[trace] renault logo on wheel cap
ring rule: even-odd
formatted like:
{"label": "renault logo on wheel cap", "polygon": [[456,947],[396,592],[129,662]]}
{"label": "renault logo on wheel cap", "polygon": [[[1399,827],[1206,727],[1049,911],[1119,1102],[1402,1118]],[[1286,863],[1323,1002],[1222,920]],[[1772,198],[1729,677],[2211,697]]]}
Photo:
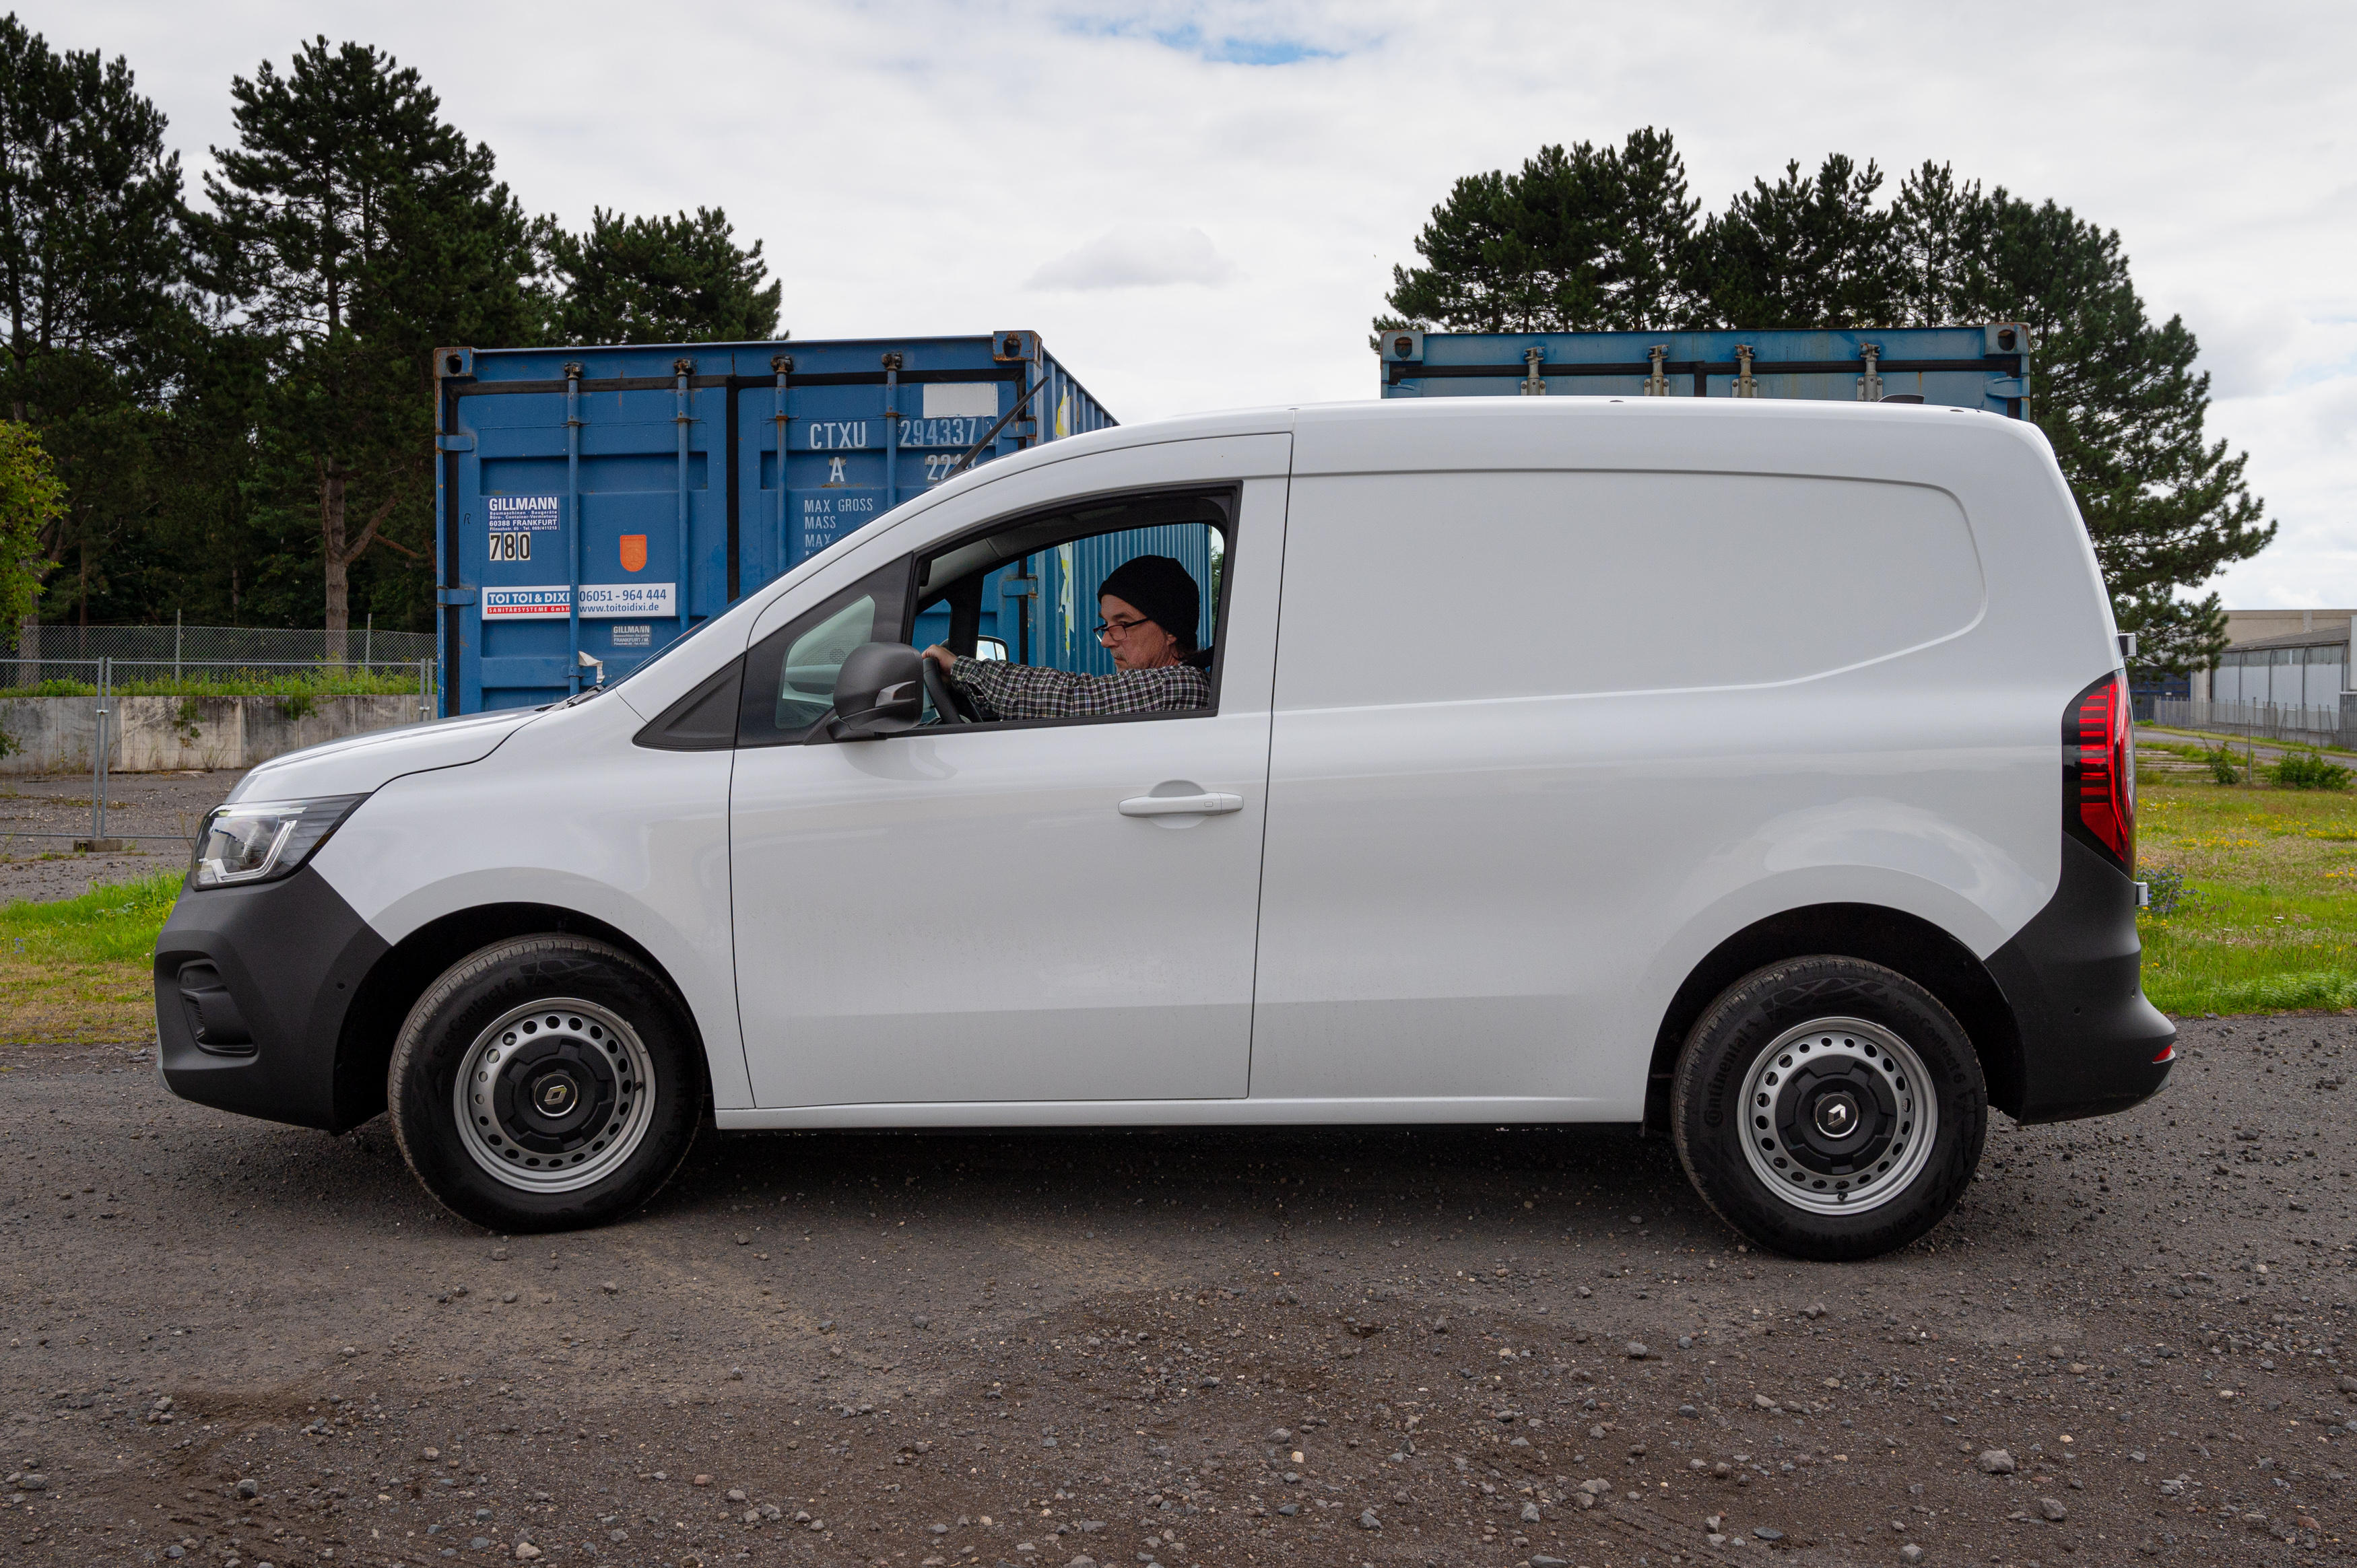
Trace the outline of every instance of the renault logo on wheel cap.
{"label": "renault logo on wheel cap", "polygon": [[560,1114],[571,1105],[574,1095],[574,1085],[566,1079],[552,1079],[542,1086],[538,1096],[542,1112],[551,1115]]}
{"label": "renault logo on wheel cap", "polygon": [[1857,1107],[1847,1095],[1834,1095],[1823,1101],[1818,1107],[1815,1118],[1819,1131],[1830,1137],[1840,1138],[1853,1131],[1857,1122]]}

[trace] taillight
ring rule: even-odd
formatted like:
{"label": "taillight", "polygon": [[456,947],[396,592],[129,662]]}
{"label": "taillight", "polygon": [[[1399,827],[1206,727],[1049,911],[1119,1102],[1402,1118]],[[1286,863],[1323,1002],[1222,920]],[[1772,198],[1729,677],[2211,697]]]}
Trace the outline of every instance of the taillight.
{"label": "taillight", "polygon": [[2129,693],[2123,674],[2115,671],[2094,682],[2075,698],[2064,715],[2062,728],[2065,830],[2105,855],[2122,871],[2132,875],[2135,859],[2134,758]]}

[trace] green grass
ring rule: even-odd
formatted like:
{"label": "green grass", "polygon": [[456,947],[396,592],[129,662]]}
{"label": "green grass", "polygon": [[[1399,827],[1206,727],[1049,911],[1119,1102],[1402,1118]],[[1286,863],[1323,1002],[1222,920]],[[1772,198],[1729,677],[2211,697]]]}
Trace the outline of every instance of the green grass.
{"label": "green grass", "polygon": [[[110,688],[114,695],[212,696],[262,695],[310,696],[415,694],[420,687],[414,670],[375,671],[323,669],[317,671],[213,671],[176,679],[120,681]],[[96,695],[95,683],[54,679],[28,686],[0,688],[0,696],[69,697]]]}
{"label": "green grass", "polygon": [[[2174,910],[2140,917],[2146,992],[2155,1004],[2174,1015],[2357,1008],[2357,794],[2171,778],[2145,780],[2138,807],[2140,875],[2174,870],[2184,883]],[[179,892],[182,873],[176,867],[56,903],[13,903],[0,909],[0,1043],[145,1040],[152,1036],[151,957],[156,937]]]}
{"label": "green grass", "polygon": [[145,1040],[153,1036],[152,958],[156,937],[179,892],[183,873],[175,866],[128,883],[100,887],[75,898],[46,903],[17,901],[0,908],[0,1044]]}
{"label": "green grass", "polygon": [[2267,1012],[2357,1007],[2357,798],[2341,790],[2285,789],[2174,776],[2143,781],[2138,811],[2139,875],[2174,870],[2185,886],[2175,910],[2141,917],[2145,991],[2155,1004],[2173,1014]]}

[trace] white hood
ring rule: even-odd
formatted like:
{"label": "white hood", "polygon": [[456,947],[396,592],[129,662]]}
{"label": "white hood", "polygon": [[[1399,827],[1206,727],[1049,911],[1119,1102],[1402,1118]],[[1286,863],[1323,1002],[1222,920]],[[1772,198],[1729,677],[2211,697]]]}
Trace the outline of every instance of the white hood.
{"label": "white hood", "polygon": [[488,756],[520,727],[540,716],[540,710],[528,708],[490,712],[367,733],[295,751],[260,764],[248,772],[228,797],[229,801],[287,800],[372,792],[393,779],[409,774],[473,763]]}

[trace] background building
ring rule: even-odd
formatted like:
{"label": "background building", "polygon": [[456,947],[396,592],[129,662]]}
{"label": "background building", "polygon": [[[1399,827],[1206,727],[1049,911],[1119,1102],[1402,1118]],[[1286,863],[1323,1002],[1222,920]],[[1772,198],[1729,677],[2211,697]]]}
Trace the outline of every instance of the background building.
{"label": "background building", "polygon": [[[2163,693],[2169,696],[2189,695],[2194,700],[2272,702],[2310,706],[2338,705],[2340,692],[2348,689],[2350,628],[2357,611],[2346,608],[2229,610],[2226,617],[2230,646],[2218,671],[2198,671],[2190,677],[2190,692]],[[2329,667],[2338,671],[2330,697],[2309,694],[2322,689],[2305,672]],[[2299,668],[2298,695],[2272,696],[2279,682],[2287,693],[2292,690],[2290,676],[2275,674],[2276,670]],[[2316,649],[2316,655],[2277,660],[2276,651]],[[2250,672],[2260,666],[2268,671],[2261,686]],[[2222,682],[2218,677],[2230,669],[2235,672]],[[2325,650],[2338,650],[2326,658]]]}

